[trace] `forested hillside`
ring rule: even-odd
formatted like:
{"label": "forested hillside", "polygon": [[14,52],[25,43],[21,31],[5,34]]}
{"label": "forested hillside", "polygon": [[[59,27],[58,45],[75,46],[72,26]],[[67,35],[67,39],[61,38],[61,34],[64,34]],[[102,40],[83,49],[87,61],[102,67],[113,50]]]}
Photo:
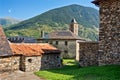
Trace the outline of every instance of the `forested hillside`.
{"label": "forested hillside", "polygon": [[75,5],[71,5],[58,8],[50,10],[46,12],[34,17],[27,20],[21,22],[17,24],[11,26],[5,29],[7,36],[15,36],[20,35],[29,36],[37,38],[40,38],[40,31],[43,30],[47,33],[48,33],[54,30],[59,30],[64,29],[64,30],[68,29],[70,23],[72,18],[75,18],[79,25],[79,36],[88,40],[97,40],[98,36],[98,27],[99,27],[98,25],[99,21],[98,10],[88,7],[86,7],[74,4]]}

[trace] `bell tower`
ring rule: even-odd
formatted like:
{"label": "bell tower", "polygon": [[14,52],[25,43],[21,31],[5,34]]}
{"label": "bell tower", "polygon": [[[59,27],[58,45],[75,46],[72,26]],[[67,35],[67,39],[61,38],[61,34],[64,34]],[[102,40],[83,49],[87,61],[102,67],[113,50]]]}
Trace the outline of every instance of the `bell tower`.
{"label": "bell tower", "polygon": [[78,24],[75,19],[74,17],[71,21],[69,28],[70,31],[74,33],[74,34],[78,36]]}

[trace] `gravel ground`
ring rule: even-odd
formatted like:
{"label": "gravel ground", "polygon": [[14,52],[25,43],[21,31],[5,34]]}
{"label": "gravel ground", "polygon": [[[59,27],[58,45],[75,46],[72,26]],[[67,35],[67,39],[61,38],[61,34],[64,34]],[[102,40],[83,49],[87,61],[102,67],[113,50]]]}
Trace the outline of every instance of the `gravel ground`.
{"label": "gravel ground", "polygon": [[44,79],[43,79],[33,74],[33,72],[28,72],[16,71],[16,72],[2,75],[1,77],[0,75],[0,80],[46,80]]}

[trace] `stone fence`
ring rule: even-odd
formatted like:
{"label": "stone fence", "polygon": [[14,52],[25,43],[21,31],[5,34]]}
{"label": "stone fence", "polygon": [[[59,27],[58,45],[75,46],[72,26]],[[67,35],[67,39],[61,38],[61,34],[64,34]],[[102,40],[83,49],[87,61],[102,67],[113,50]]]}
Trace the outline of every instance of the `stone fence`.
{"label": "stone fence", "polygon": [[79,59],[77,59],[79,62],[79,64],[81,67],[94,65],[98,65],[98,45],[99,47],[98,42],[79,42],[79,52],[76,57]]}

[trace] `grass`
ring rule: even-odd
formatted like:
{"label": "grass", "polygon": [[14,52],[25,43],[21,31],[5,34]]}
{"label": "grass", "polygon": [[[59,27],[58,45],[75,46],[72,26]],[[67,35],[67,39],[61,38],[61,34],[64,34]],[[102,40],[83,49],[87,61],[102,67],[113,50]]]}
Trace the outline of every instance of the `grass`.
{"label": "grass", "polygon": [[58,69],[54,69],[46,70],[35,72],[35,74],[46,79],[47,80],[120,80],[120,65],[111,65],[107,66],[109,65],[105,66],[95,66],[87,67],[79,68],[74,62],[74,60],[66,59],[62,62],[65,64],[67,64],[62,68]]}

